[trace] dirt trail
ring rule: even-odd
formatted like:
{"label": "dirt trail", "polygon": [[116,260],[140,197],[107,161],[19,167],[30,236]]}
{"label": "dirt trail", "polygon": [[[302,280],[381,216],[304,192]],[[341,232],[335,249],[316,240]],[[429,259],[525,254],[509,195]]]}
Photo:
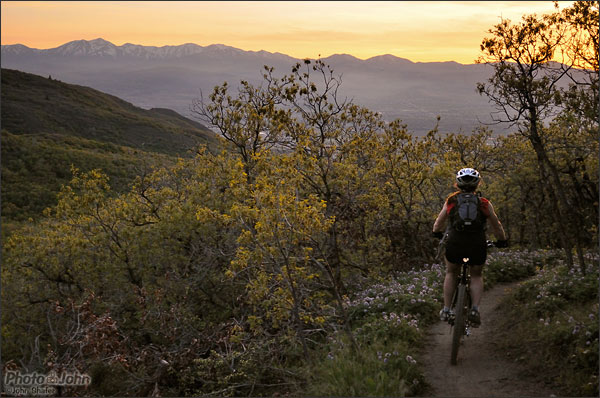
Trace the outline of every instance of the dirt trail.
{"label": "dirt trail", "polygon": [[497,308],[501,300],[517,283],[499,285],[484,293],[480,305],[482,324],[480,328],[473,330],[471,335],[465,339],[459,350],[457,366],[450,365],[451,336],[449,324],[440,321],[431,328],[428,338],[429,342],[421,356],[425,369],[425,376],[432,388],[429,394],[436,397],[548,397],[558,393],[554,392],[541,380],[536,380],[526,376],[523,368],[504,353],[498,353],[494,346],[493,332],[499,316]]}

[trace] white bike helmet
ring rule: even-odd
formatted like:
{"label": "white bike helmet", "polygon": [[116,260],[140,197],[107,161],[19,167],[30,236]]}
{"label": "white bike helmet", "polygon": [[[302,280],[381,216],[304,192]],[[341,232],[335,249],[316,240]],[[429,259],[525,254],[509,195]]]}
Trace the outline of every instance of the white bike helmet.
{"label": "white bike helmet", "polygon": [[474,190],[477,186],[480,180],[480,175],[478,171],[472,168],[464,168],[459,170],[456,176],[457,185],[459,189],[466,190]]}

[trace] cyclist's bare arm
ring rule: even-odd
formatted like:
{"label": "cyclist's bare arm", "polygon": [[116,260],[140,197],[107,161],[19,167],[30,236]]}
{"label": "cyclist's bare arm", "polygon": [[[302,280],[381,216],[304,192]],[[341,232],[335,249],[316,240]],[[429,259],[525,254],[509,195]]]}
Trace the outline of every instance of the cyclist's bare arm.
{"label": "cyclist's bare arm", "polygon": [[442,232],[445,230],[445,226],[448,218],[447,211],[447,203],[444,203],[444,205],[438,216],[434,223],[433,230],[433,232]]}
{"label": "cyclist's bare arm", "polygon": [[504,230],[500,221],[497,216],[491,203],[491,201],[488,206],[489,210],[489,216],[487,220],[493,233],[498,240],[506,240],[507,238]]}

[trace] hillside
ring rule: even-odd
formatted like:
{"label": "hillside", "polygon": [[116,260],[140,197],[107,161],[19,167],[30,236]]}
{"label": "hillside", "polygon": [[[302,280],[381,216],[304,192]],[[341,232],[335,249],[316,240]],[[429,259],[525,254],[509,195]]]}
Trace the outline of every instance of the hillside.
{"label": "hillside", "polygon": [[177,156],[187,157],[192,155],[194,146],[205,144],[212,149],[217,149],[217,137],[203,126],[168,109],[140,109],[118,98],[86,87],[71,85],[55,80],[17,71],[2,69],[2,140],[1,144],[2,186],[2,209],[3,233],[9,233],[20,223],[30,218],[38,219],[45,208],[56,204],[56,195],[62,186],[71,180],[71,165],[81,170],[100,169],[110,177],[109,182],[115,193],[125,192],[136,176],[150,168],[175,162]]}
{"label": "hillside", "polygon": [[166,165],[174,162],[175,158],[167,155],[142,151],[126,147],[76,137],[57,134],[25,134],[15,135],[2,129],[1,153],[2,173],[1,177],[2,191],[2,211],[3,232],[9,232],[15,227],[12,223],[19,223],[31,218],[38,219],[45,208],[56,204],[56,195],[60,190],[61,186],[68,183],[72,177],[71,166],[83,170],[100,169],[109,175],[111,188],[117,193],[125,192],[129,185],[142,170],[159,165]]}
{"label": "hillside", "polygon": [[162,109],[144,110],[114,96],[86,87],[64,83],[60,81],[14,70],[2,69],[1,73],[2,89],[2,109],[1,114],[2,128],[14,134],[57,134],[73,136],[137,148],[148,151],[180,156],[188,156],[191,149],[200,144],[205,144],[213,148],[216,144],[215,134],[200,124],[184,118],[175,112]]}

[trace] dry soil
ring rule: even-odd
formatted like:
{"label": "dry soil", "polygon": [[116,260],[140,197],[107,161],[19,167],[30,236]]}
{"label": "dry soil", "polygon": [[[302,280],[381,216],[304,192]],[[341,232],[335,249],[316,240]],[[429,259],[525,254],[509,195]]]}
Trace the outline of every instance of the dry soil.
{"label": "dry soil", "polygon": [[530,374],[508,352],[498,352],[494,342],[494,331],[500,315],[498,307],[503,297],[518,284],[514,283],[499,285],[484,293],[480,306],[482,324],[480,328],[472,329],[471,335],[465,338],[459,350],[457,365],[450,365],[451,329],[447,323],[440,321],[430,329],[428,343],[421,356],[425,369],[425,376],[431,387],[429,396],[444,397],[550,397],[558,394],[551,389],[550,382]]}

